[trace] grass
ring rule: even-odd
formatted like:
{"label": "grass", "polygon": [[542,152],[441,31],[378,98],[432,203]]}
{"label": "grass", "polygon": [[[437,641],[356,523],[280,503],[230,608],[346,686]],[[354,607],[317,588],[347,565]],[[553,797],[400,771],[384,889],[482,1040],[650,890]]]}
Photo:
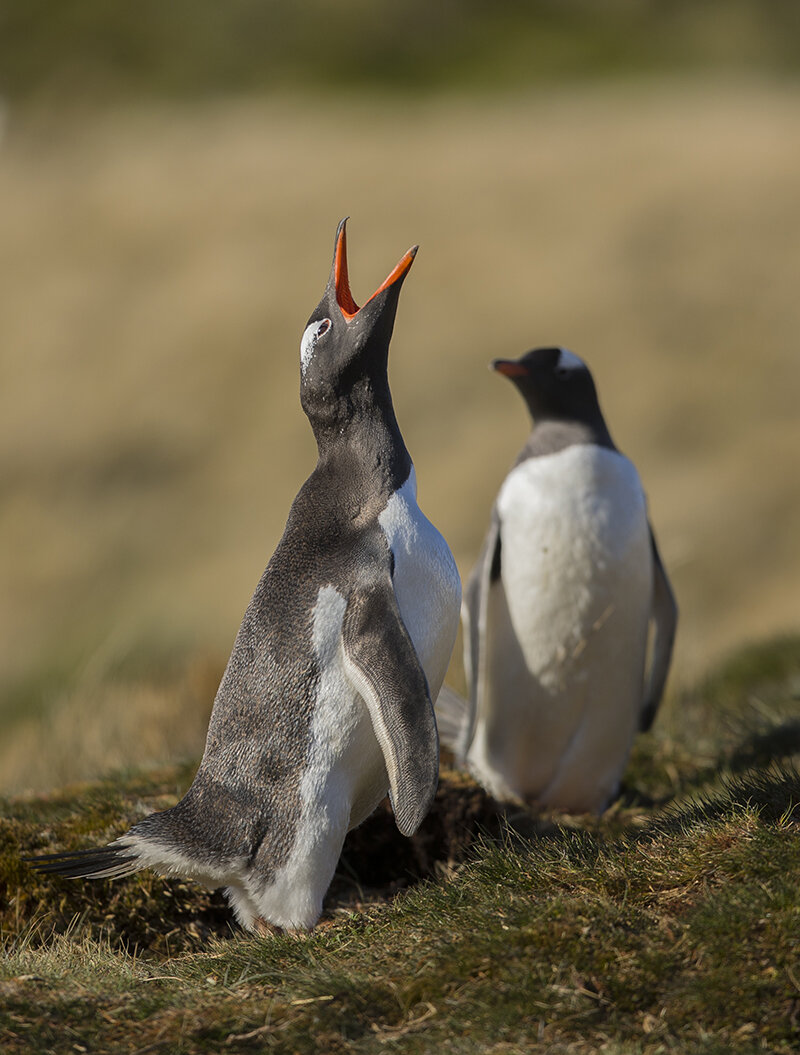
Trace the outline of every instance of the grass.
{"label": "grass", "polygon": [[670,698],[651,735],[639,738],[619,801],[601,818],[531,817],[519,812],[505,815],[467,780],[445,770],[435,808],[415,841],[400,839],[385,808],[349,837],[321,926],[309,937],[250,938],[231,931],[222,901],[181,882],[143,875],[114,883],[68,882],[32,876],[18,853],[105,840],[146,810],[170,802],[190,778],[191,768],[147,773],[6,803],[0,835],[0,920],[5,957],[0,968],[0,1044],[5,1052],[338,1052],[510,1052],[709,1053],[794,1052],[800,1042],[800,736],[800,639],[789,638],[738,653],[695,688]]}

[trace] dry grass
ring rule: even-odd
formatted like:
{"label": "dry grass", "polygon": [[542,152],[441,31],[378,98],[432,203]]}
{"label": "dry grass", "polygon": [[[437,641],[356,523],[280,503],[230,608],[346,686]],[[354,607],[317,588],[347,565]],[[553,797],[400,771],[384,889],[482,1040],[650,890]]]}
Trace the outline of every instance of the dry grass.
{"label": "dry grass", "polygon": [[[117,675],[130,654],[209,654],[223,661],[253,587],[283,527],[290,500],[313,463],[313,442],[297,400],[297,339],[325,284],[336,220],[351,213],[351,274],[356,298],[368,295],[412,241],[423,246],[403,294],[390,370],[399,418],[418,470],[422,505],[449,539],[464,574],[475,557],[496,488],[528,428],[516,393],[484,370],[487,359],[545,342],[567,343],[591,362],[616,440],[641,468],[662,546],[682,606],[676,672],[682,682],[741,641],[797,627],[800,586],[800,420],[797,416],[800,234],[800,92],[742,83],[562,91],[548,96],[371,104],[315,99],[73,114],[13,111],[0,156],[0,266],[3,278],[0,407],[0,671],[17,689],[4,706],[31,715],[0,748],[0,785],[40,786],[104,769],[109,749],[132,764],[199,751],[208,699],[176,709],[174,677],[155,678],[156,701],[124,696],[141,678]],[[105,736],[109,714],[130,713],[111,740]],[[53,703],[67,699],[61,720],[53,720]],[[175,721],[188,731],[175,747]]]}

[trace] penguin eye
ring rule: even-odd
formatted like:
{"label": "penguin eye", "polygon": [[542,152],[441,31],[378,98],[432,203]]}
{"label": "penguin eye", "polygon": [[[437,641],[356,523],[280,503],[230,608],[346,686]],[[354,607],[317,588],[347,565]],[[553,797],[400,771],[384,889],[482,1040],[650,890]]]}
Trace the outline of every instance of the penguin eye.
{"label": "penguin eye", "polygon": [[554,369],[554,374],[558,380],[565,381],[573,377],[584,368],[584,364],[576,355],[565,348],[560,348],[557,363]]}
{"label": "penguin eye", "polygon": [[301,356],[301,370],[304,375],[313,354],[314,348],[317,342],[331,327],[331,320],[327,318],[310,323],[306,328],[302,337],[300,350]]}

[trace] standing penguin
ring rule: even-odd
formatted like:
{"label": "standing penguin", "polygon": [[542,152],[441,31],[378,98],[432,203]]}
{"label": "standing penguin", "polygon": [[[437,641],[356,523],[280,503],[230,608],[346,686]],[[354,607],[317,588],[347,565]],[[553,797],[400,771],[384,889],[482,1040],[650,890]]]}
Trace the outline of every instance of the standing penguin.
{"label": "standing penguin", "polygon": [[[616,795],[635,732],[651,726],[667,679],[677,620],[677,608],[648,519],[644,492],[635,466],[615,448],[599,405],[594,382],[587,365],[565,348],[538,348],[515,360],[496,359],[491,366],[518,386],[535,423],[529,437],[499,492],[482,552],[466,588],[462,612],[468,703],[446,688],[439,697],[437,712],[441,736],[489,793],[500,799],[568,812],[601,812]],[[650,670],[644,683],[650,623],[653,627]]]}
{"label": "standing penguin", "polygon": [[203,759],[189,791],[173,808],[150,815],[106,847],[36,858],[32,863],[41,871],[74,877],[118,877],[146,868],[189,876],[212,888],[223,887],[240,923],[249,930],[310,928],[317,922],[347,831],[363,822],[389,790],[398,829],[407,836],[416,831],[433,801],[438,779],[438,739],[432,704],[441,686],[456,636],[461,592],[458,572],[447,544],[417,506],[415,471],[395,418],[387,376],[388,354],[400,289],[417,251],[412,247],[362,309],[355,304],[348,283],[345,220],[338,226],[331,274],[323,296],[304,330],[301,345],[301,402],[318,442],[318,463],[293,503],[284,533],[247,608],[213,706]]}

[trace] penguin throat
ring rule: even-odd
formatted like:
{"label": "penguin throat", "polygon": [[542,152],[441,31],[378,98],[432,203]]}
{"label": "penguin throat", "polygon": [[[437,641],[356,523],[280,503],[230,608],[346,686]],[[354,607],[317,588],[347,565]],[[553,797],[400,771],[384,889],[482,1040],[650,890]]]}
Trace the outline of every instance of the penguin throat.
{"label": "penguin throat", "polygon": [[523,460],[532,455],[542,455],[556,453],[567,448],[580,445],[592,445],[613,450],[617,450],[601,414],[596,420],[582,422],[565,418],[548,417],[536,419],[528,441],[520,454]]}
{"label": "penguin throat", "polygon": [[365,452],[380,452],[384,455],[391,450],[405,452],[405,447],[395,415],[388,386],[378,393],[371,385],[355,386],[346,394],[338,394],[324,400],[315,399],[312,405],[305,407],[317,444],[320,457],[340,445],[356,445]]}

